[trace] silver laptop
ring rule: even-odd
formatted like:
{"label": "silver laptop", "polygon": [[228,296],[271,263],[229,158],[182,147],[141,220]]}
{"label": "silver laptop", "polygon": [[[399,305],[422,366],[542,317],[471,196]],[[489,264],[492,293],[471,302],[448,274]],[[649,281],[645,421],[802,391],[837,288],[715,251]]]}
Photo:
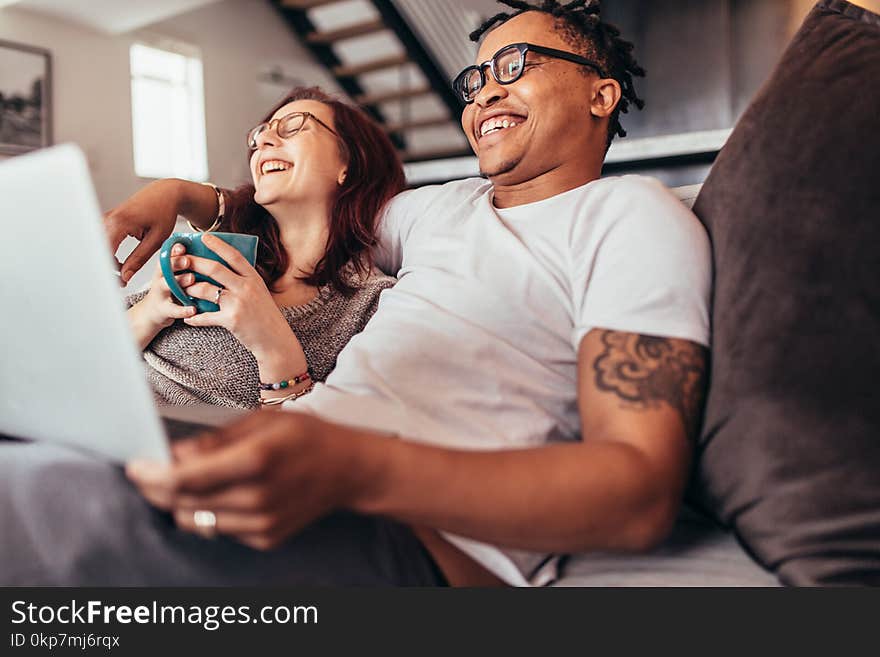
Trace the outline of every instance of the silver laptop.
{"label": "silver laptop", "polygon": [[83,152],[75,145],[62,145],[0,162],[0,395],[0,434],[17,438],[63,443],[83,448],[120,463],[138,457],[168,461],[170,436],[194,433],[206,426],[227,423],[237,414],[213,406],[164,409],[162,421],[146,381],[143,363],[128,324],[115,265],[103,227],[103,221]]}

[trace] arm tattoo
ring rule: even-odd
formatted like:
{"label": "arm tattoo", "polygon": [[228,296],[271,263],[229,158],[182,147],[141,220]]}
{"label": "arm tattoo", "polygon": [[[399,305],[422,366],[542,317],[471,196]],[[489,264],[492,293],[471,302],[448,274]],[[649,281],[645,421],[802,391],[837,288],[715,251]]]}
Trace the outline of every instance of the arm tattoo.
{"label": "arm tattoo", "polygon": [[691,342],[607,330],[602,332],[601,339],[604,349],[593,363],[596,385],[600,390],[616,394],[621,399],[643,409],[654,408],[664,402],[677,411],[689,436],[694,436],[700,421],[705,391],[706,371],[706,354],[705,349]]}

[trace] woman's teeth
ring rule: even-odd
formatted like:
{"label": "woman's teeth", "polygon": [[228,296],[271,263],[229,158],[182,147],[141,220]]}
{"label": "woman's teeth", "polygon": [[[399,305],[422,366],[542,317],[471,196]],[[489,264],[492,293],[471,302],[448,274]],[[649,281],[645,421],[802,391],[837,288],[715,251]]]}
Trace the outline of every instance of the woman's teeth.
{"label": "woman's teeth", "polygon": [[515,127],[519,124],[515,120],[506,118],[495,118],[484,121],[480,128],[480,137],[484,136],[492,132],[498,131],[509,128]]}
{"label": "woman's teeth", "polygon": [[264,174],[280,171],[286,171],[293,166],[289,163],[278,160],[270,160],[262,163],[261,166],[261,173]]}

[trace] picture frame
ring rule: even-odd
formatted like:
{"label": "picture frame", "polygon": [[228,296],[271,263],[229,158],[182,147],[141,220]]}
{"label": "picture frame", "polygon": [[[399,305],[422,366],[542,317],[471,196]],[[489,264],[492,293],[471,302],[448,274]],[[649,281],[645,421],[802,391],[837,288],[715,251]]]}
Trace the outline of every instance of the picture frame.
{"label": "picture frame", "polygon": [[52,81],[51,52],[45,49],[0,39],[0,155],[16,155],[52,145]]}

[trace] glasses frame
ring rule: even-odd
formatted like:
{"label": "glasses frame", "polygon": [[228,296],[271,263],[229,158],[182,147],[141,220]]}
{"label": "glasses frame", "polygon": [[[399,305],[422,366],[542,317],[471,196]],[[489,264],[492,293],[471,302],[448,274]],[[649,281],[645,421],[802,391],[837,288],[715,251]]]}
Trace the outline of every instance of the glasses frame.
{"label": "glasses frame", "polygon": [[[589,67],[595,70],[600,78],[606,78],[602,68],[595,62],[573,53],[523,42],[506,45],[494,53],[490,59],[480,64],[470,66],[462,70],[452,82],[452,88],[461,100],[466,104],[472,104],[486,83],[485,67],[489,68],[495,81],[501,85],[509,85],[519,80],[525,70],[526,64],[526,53],[532,52]],[[520,66],[518,74],[512,79],[506,82],[500,80],[496,67],[498,56],[514,48],[519,52],[520,60]],[[480,86],[469,101],[468,99],[468,91],[463,88],[465,78],[473,71],[478,71],[480,78]]]}
{"label": "glasses frame", "polygon": [[[276,119],[258,124],[248,131],[247,136],[247,144],[250,151],[256,151],[258,148],[256,141],[256,137],[268,130],[276,129],[276,134],[282,139],[287,139],[291,138],[300,132],[310,118],[312,119],[339,138],[338,133],[311,112],[305,111],[300,112],[298,111],[289,113]],[[304,117],[301,126],[288,134],[284,135],[277,131],[277,127],[283,122],[294,116],[300,116]],[[256,131],[261,128],[264,130]]]}

